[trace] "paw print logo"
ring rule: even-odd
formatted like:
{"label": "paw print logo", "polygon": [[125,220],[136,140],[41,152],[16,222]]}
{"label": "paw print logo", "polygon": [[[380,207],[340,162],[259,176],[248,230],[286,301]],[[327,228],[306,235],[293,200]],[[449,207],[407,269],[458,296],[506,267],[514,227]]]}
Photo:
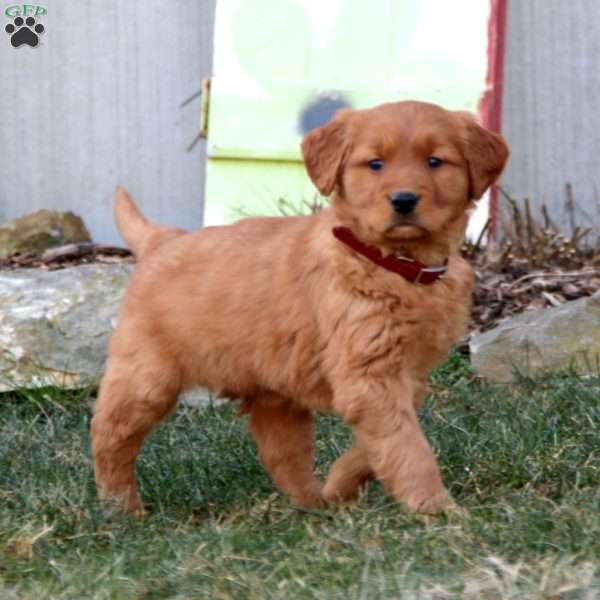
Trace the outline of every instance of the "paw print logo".
{"label": "paw print logo", "polygon": [[38,46],[39,38],[38,34],[42,34],[46,30],[42,24],[37,24],[34,18],[30,16],[25,20],[20,16],[15,18],[12,24],[7,24],[5,28],[6,33],[11,35],[10,39],[12,46],[16,48],[24,44],[34,47]]}

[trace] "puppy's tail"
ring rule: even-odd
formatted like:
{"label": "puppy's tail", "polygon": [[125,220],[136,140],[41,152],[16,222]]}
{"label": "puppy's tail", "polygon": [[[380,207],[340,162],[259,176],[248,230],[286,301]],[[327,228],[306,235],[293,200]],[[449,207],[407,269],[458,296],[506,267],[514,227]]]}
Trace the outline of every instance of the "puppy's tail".
{"label": "puppy's tail", "polygon": [[118,185],[115,192],[114,211],[114,216],[117,227],[121,235],[138,260],[149,254],[164,243],[173,239],[188,234],[185,230],[174,227],[166,227],[157,225],[147,220],[139,210],[125,189]]}

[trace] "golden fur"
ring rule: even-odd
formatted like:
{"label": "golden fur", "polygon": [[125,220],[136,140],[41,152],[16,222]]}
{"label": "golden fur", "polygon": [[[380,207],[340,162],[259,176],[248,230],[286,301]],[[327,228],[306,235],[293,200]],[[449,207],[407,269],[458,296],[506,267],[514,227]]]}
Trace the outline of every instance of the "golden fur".
{"label": "golden fur", "polygon": [[[381,480],[391,495],[417,511],[434,512],[451,506],[433,453],[420,428],[417,415],[429,370],[442,361],[451,345],[463,335],[468,313],[473,273],[459,253],[472,200],[480,197],[501,172],[509,152],[501,137],[480,127],[467,115],[420,102],[397,102],[366,110],[341,110],[330,123],[307,134],[301,146],[309,175],[322,195],[331,195],[331,208],[310,216],[245,219],[231,226],[205,228],[195,233],[152,225],[143,218],[123,190],[117,190],[116,219],[123,236],[139,259],[121,309],[97,403],[91,431],[97,484],[101,497],[118,500],[127,510],[141,510],[133,467],[146,434],[174,407],[178,393],[197,384],[242,400],[263,463],[278,486],[302,506],[353,498],[364,481],[373,476]],[[432,265],[449,261],[446,276],[430,285],[419,286],[364,259],[332,236],[334,225],[348,226],[362,242],[379,247],[384,254],[398,253]],[[313,410],[333,411],[354,429],[354,446],[335,462],[324,485],[313,474]],[[389,193],[410,190],[422,197],[413,214],[402,216],[391,210]],[[374,172],[367,163],[374,158],[383,159],[383,169]],[[438,168],[427,166],[430,155],[444,160]]]}

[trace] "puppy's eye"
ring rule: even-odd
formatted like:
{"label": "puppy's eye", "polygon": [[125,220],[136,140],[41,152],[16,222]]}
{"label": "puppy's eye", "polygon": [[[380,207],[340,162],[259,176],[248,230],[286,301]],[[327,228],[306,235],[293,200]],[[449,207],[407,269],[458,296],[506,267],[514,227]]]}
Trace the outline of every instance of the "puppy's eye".
{"label": "puppy's eye", "polygon": [[383,167],[384,164],[382,159],[373,159],[368,162],[368,164],[369,168],[374,171],[380,171]]}
{"label": "puppy's eye", "polygon": [[427,163],[430,168],[433,169],[439,168],[443,163],[443,160],[439,158],[434,156],[431,156],[427,158]]}

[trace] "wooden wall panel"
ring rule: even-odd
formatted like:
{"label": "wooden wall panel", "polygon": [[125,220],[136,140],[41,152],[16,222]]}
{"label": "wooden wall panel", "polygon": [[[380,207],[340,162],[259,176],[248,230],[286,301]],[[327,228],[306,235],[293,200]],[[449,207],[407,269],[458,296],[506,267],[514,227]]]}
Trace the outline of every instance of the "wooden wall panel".
{"label": "wooden wall panel", "polygon": [[518,200],[528,196],[535,207],[546,202],[554,221],[569,228],[569,217],[565,205],[566,197],[565,184],[571,182],[575,201],[575,220],[578,224],[599,226],[600,222],[600,168],[598,162],[600,153],[600,4],[597,0],[508,0],[507,29],[502,124],[502,129],[513,150],[508,168],[502,180],[502,186]]}
{"label": "wooden wall panel", "polygon": [[112,192],[116,183],[124,184],[152,219],[188,227],[198,227],[202,220],[205,150],[202,142],[190,153],[185,151],[198,130],[199,100],[182,109],[179,104],[200,87],[200,79],[211,71],[215,0],[128,0],[90,0],[85,2],[43,1],[49,13],[39,20],[47,27],[38,46],[13,48],[3,26],[11,20],[4,16],[0,40],[0,223],[38,208],[72,209],[83,216],[96,241],[118,242],[111,215]]}

